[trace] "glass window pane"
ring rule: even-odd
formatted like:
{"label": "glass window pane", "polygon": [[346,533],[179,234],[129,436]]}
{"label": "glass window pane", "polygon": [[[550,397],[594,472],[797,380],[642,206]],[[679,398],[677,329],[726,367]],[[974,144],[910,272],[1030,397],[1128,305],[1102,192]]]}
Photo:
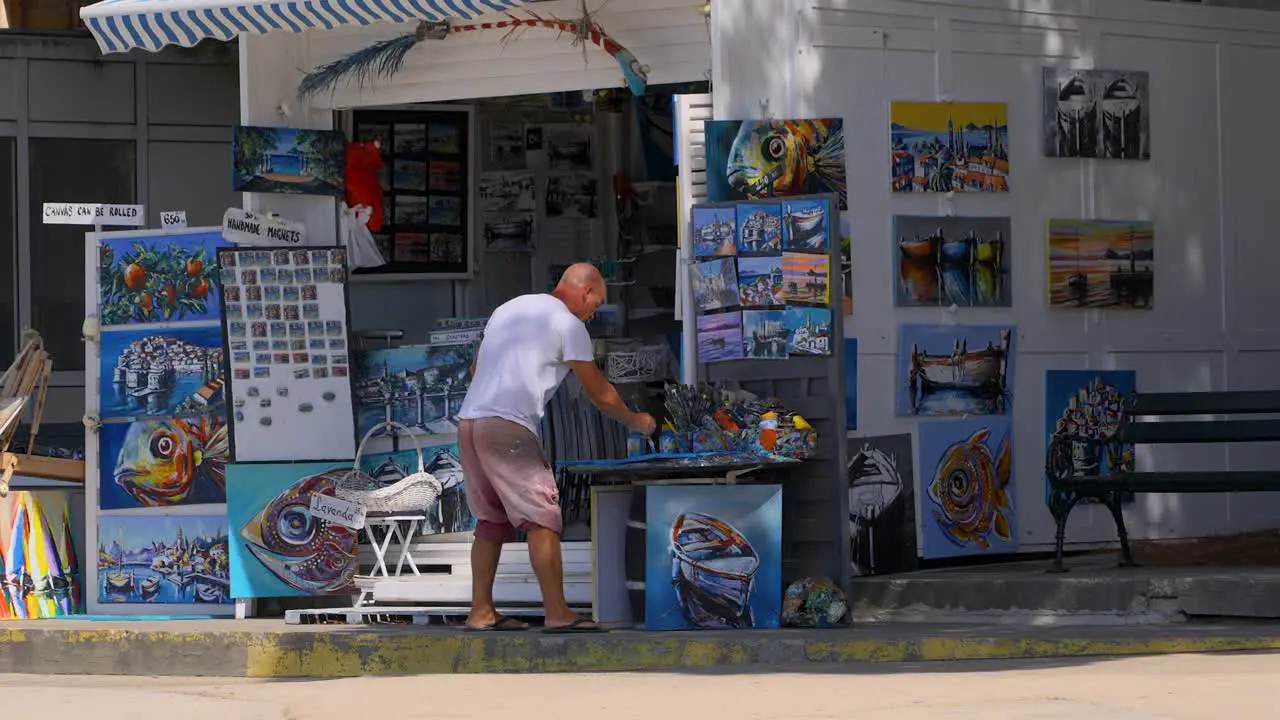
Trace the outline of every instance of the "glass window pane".
{"label": "glass window pane", "polygon": [[136,202],[136,152],[133,140],[90,140],[51,138],[33,138],[30,142],[30,206],[32,326],[43,335],[46,348],[52,355],[55,371],[82,371],[84,367],[81,331],[84,315],[84,234],[93,230],[92,226],[42,225],[43,202],[68,202],[132,204]]}
{"label": "glass window pane", "polygon": [[17,315],[17,261],[15,199],[16,166],[14,139],[10,138],[0,138],[0,372],[11,364],[15,352]]}

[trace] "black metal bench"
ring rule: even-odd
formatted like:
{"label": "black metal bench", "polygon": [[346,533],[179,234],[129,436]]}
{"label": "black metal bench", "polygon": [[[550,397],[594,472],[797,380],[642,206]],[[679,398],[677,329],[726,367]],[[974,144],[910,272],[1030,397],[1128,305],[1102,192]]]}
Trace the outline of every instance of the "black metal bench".
{"label": "black metal bench", "polygon": [[[1263,442],[1280,440],[1280,419],[1230,419],[1159,421],[1140,419],[1153,416],[1232,415],[1280,414],[1280,392],[1229,391],[1219,392],[1132,394],[1124,403],[1118,429],[1111,437],[1099,440],[1062,435],[1054,436],[1047,453],[1046,474],[1049,484],[1049,506],[1056,523],[1055,556],[1049,572],[1062,572],[1066,523],[1073,508],[1082,501],[1095,500],[1107,506],[1115,522],[1122,553],[1122,566],[1134,566],[1121,506],[1126,496],[1138,493],[1220,493],[1280,491],[1280,471],[1177,471],[1133,472],[1132,446],[1142,444]],[[1094,468],[1104,456],[1114,470],[1104,476],[1078,472],[1081,459]]]}

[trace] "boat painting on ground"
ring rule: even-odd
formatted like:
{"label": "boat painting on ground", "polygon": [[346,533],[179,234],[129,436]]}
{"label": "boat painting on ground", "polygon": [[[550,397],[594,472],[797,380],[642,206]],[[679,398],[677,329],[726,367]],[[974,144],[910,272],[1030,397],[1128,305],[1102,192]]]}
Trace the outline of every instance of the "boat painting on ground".
{"label": "boat painting on ground", "polygon": [[742,256],[779,256],[782,250],[783,224],[782,203],[739,203],[736,208],[737,238],[737,255]]}
{"label": "boat painting on ground", "polygon": [[694,245],[694,254],[696,258],[733,256],[736,252],[736,237],[735,232],[736,212],[733,207],[703,207],[692,208],[692,237]]}
{"label": "boat painting on ground", "polygon": [[[63,490],[44,490],[26,491],[12,490],[0,497],[0,619],[38,619],[67,617],[81,612],[84,600],[79,556],[72,536],[73,495]],[[74,498],[77,516],[83,504],[83,498]]]}
{"label": "boat painting on ground", "polygon": [[1007,326],[953,325],[919,325],[905,324],[900,327],[898,386],[896,392],[896,413],[901,416],[922,415],[965,415],[1010,414],[1013,400],[1013,345],[1014,328]]}
{"label": "boat painting on ground", "polygon": [[[1129,370],[1047,370],[1046,375],[1046,453],[1055,437],[1065,437],[1070,443],[1070,467],[1060,467],[1051,456],[1048,463],[1054,473],[1106,477],[1118,471],[1133,471],[1135,458],[1133,444],[1119,448],[1102,444],[1118,430],[1124,402],[1136,392],[1136,372]],[[1045,499],[1047,506],[1051,499],[1051,490],[1047,478],[1045,484]],[[1133,501],[1133,493],[1125,493],[1121,502]],[[1082,498],[1081,502],[1096,502],[1095,498]]]}
{"label": "boat painting on ground", "polygon": [[847,472],[852,572],[854,576],[898,573],[915,570],[918,564],[916,543],[915,502],[912,434],[849,438],[848,443],[848,460]]}
{"label": "boat painting on ground", "polygon": [[897,102],[891,102],[891,189],[896,193],[1005,192],[1009,191],[1008,113],[1006,104],[986,102]]}
{"label": "boat painting on ground", "polygon": [[107,516],[99,516],[98,553],[98,599],[100,603],[223,604],[230,602],[230,559],[226,518],[219,516],[182,515],[170,516],[141,515]]}
{"label": "boat painting on ground", "polygon": [[830,256],[786,252],[783,256],[783,294],[787,303],[799,303],[826,306],[830,300]]}
{"label": "boat painting on ground", "polygon": [[700,313],[737,306],[739,302],[739,287],[734,257],[695,263],[690,266],[690,275],[696,307]]}
{"label": "boat painting on ground", "polygon": [[[476,520],[466,503],[465,480],[460,460],[460,453],[457,444],[427,445],[424,439],[422,450],[424,470],[441,482],[444,490],[434,506],[422,509],[427,518],[419,532],[423,535],[435,535],[474,531]],[[388,487],[419,470],[417,450],[405,450],[400,452],[368,454],[361,457],[361,468],[382,487]],[[401,446],[412,445],[411,441]]]}
{"label": "boat painting on ground", "polygon": [[847,209],[847,181],[843,121],[838,118],[799,120],[709,120],[705,122],[707,194],[711,201],[733,201],[827,193],[839,194],[840,209]]}
{"label": "boat painting on ground", "polygon": [[1045,67],[1043,72],[1044,84],[1044,154],[1049,157],[1075,157],[1142,160],[1150,159],[1150,127],[1149,76],[1148,72],[1069,69]]}
{"label": "boat painting on ground", "polygon": [[925,495],[921,502],[922,558],[930,559],[985,554],[1014,553],[1018,547],[1014,486],[1011,482],[1011,420],[1007,417],[983,418],[922,422],[919,428],[921,486]]}
{"label": "boat painting on ground", "polygon": [[782,597],[781,563],[782,545],[782,491],[780,485],[688,486],[651,486],[646,493],[645,627],[650,630],[779,628]]}
{"label": "boat painting on ground", "polygon": [[1154,301],[1154,224],[1146,221],[1051,219],[1049,223],[1049,302],[1052,307],[1095,307],[1152,309]]}
{"label": "boat painting on ground", "polygon": [[706,363],[742,359],[744,355],[742,312],[729,312],[725,313],[697,316],[697,342],[699,362]]}
{"label": "boat painting on ground", "polygon": [[223,346],[221,329],[216,325],[164,329],[134,328],[102,332],[100,338],[99,414],[102,419],[147,416],[183,416],[226,415],[223,385]]}
{"label": "boat painting on ground", "polygon": [[781,255],[770,257],[739,257],[737,261],[737,277],[739,292],[739,303],[745,308],[759,308],[782,307],[785,303],[783,292],[783,259]]}
{"label": "boat painting on ground", "polygon": [[780,310],[749,310],[742,313],[742,332],[744,347],[744,354],[747,359],[785,359],[788,355],[788,341],[787,311]]}
{"label": "boat painting on ground", "polygon": [[470,366],[475,357],[477,342],[423,345],[371,350],[360,353],[355,380],[355,407],[358,435],[362,436],[378,424],[390,420],[402,424],[418,434],[451,434],[457,431],[458,413],[471,381]]}
{"label": "boat painting on ground", "polygon": [[1011,266],[1009,257],[1010,219],[1006,217],[963,217],[895,216],[893,233],[895,272],[897,276],[895,303],[898,307],[921,306],[964,307],[1007,306],[1011,304],[1010,277]]}
{"label": "boat painting on ground", "polygon": [[232,191],[339,196],[344,196],[345,149],[346,145],[345,135],[339,131],[333,131],[237,126],[234,130],[232,143],[233,165]]}
{"label": "boat painting on ground", "polygon": [[162,322],[217,321],[221,318],[220,302],[221,286],[217,249],[230,246],[219,231],[197,233],[167,234],[114,238],[100,242],[99,289],[99,322],[104,326]]}
{"label": "boat painting on ground", "polygon": [[160,418],[133,422],[105,423],[98,429],[99,453],[99,507],[104,510],[225,503],[225,467],[230,457],[227,424],[223,417],[198,417],[194,418]]}
{"label": "boat painting on ground", "polygon": [[241,463],[227,466],[227,521],[230,532],[231,596],[235,598],[290,597],[350,593],[354,588],[353,579],[358,563],[358,531],[311,515],[311,497],[317,494],[333,496],[340,481],[352,471],[351,464],[325,463]]}
{"label": "boat painting on ground", "polygon": [[787,201],[784,205],[784,241],[786,250],[802,252],[824,252],[829,249],[830,225],[829,201],[822,199]]}
{"label": "boat painting on ground", "polygon": [[829,307],[800,307],[790,306],[786,309],[787,349],[789,354],[795,356],[826,356],[832,354],[831,342],[832,338],[832,313]]}

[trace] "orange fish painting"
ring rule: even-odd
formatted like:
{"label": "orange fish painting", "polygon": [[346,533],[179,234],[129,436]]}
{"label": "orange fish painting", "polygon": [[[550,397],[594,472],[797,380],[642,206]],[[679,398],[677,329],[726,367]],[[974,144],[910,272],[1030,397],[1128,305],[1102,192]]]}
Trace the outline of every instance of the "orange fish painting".
{"label": "orange fish painting", "polygon": [[800,120],[730,121],[709,121],[705,122],[708,198],[712,201],[731,201],[827,193],[837,193],[841,209],[847,209],[847,183],[843,121],[838,118]]}
{"label": "orange fish painting", "polygon": [[926,486],[934,523],[925,523],[923,554],[927,559],[999,552],[1013,552],[1017,549],[1016,522],[1011,481],[1011,426],[1007,417],[990,417],[981,419],[924,423],[919,427],[922,468],[933,468],[933,476]]}
{"label": "orange fish painting", "polygon": [[169,419],[106,424],[101,430],[101,500],[103,509],[142,507],[164,507],[177,505],[225,502],[225,466],[230,455],[226,422],[223,418],[202,417],[186,419]]}

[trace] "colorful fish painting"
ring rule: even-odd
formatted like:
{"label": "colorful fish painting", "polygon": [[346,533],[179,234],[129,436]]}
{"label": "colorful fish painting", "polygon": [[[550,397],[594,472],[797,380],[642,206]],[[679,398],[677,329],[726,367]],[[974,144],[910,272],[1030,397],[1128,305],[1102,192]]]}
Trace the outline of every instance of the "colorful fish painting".
{"label": "colorful fish painting", "polygon": [[1007,418],[985,418],[981,420],[941,421],[920,424],[921,467],[931,469],[932,477],[926,485],[933,523],[925,523],[923,555],[932,558],[1014,551],[1017,545],[1011,478],[1011,442],[1010,423]]}
{"label": "colorful fish painting", "polygon": [[708,199],[712,201],[730,201],[826,193],[839,194],[841,210],[847,209],[847,184],[843,120],[836,118],[822,119],[755,121],[721,120],[706,122]]}
{"label": "colorful fish painting", "polygon": [[100,432],[101,476],[101,508],[116,509],[138,507],[164,507],[207,503],[218,504],[225,502],[225,466],[230,455],[226,420],[218,416],[185,419],[162,419],[104,425]]}
{"label": "colorful fish painting", "polygon": [[233,534],[231,546],[232,596],[238,598],[253,597],[305,596],[347,592],[351,590],[358,560],[358,531],[313,516],[310,509],[311,498],[316,494],[333,495],[342,477],[350,471],[350,467],[336,467],[330,463],[257,463],[228,465],[228,515]]}

